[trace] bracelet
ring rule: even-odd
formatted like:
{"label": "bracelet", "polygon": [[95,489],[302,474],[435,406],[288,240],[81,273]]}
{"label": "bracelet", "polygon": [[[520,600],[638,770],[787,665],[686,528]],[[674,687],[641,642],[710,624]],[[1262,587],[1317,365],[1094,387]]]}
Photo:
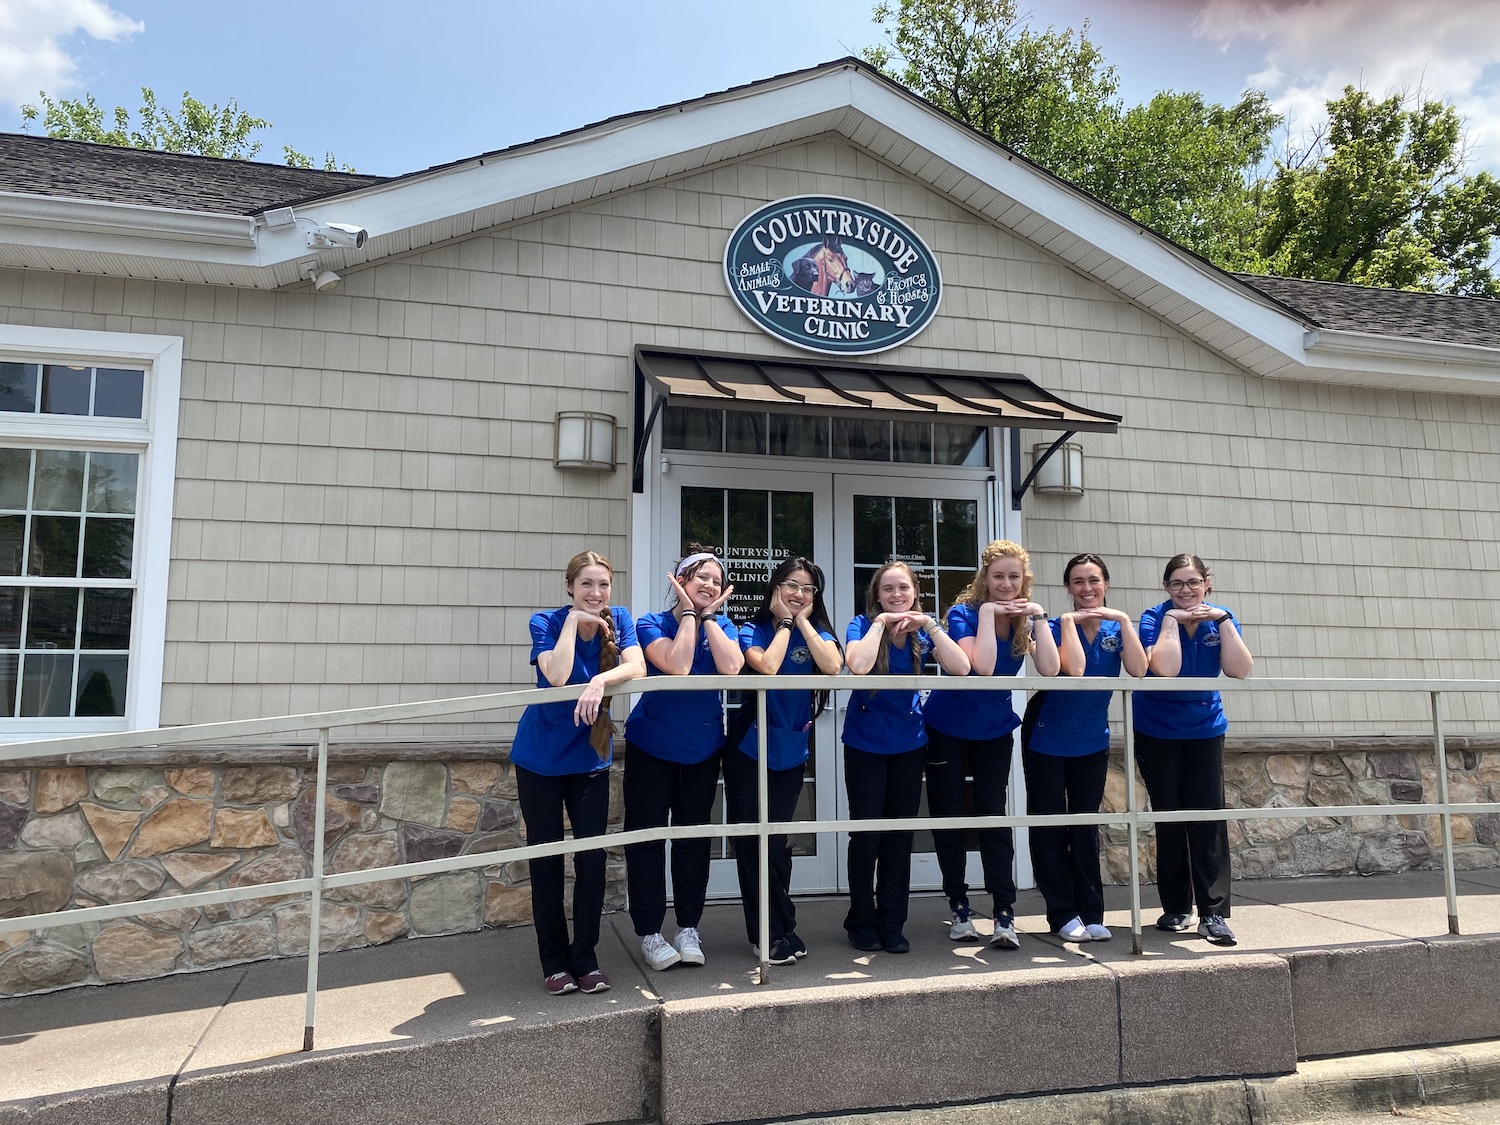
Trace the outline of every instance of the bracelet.
{"label": "bracelet", "polygon": [[783,629],[790,630],[795,629],[795,618],[788,617],[777,622],[776,627],[779,630]]}
{"label": "bracelet", "polygon": [[1039,613],[1030,615],[1030,619],[1034,621],[1043,621],[1047,620],[1047,614],[1043,613]]}
{"label": "bracelet", "polygon": [[1228,621],[1233,621],[1234,619],[1232,613],[1226,611],[1223,615],[1215,620],[1215,624],[1222,624]]}
{"label": "bracelet", "polygon": [[929,619],[931,622],[928,631],[933,633],[933,631],[943,633],[947,631],[945,625],[934,616]]}
{"label": "bracelet", "polygon": [[689,609],[681,612],[680,617],[684,619],[691,617],[697,620],[698,616],[697,611]]}

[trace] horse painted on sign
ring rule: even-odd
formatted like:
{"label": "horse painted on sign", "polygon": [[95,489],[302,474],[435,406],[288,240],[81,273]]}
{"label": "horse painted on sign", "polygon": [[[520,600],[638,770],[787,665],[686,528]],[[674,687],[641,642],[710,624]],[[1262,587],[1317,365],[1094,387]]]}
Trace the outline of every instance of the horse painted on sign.
{"label": "horse painted on sign", "polygon": [[835,285],[849,293],[854,293],[856,289],[855,275],[848,264],[846,255],[837,236],[829,235],[824,238],[823,243],[791,263],[791,278],[794,284],[818,296],[826,296]]}

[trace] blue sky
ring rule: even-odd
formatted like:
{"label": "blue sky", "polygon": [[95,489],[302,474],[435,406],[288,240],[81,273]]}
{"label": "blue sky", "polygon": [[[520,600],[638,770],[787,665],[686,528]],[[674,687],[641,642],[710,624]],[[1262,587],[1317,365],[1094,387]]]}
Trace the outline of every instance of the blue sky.
{"label": "blue sky", "polygon": [[[880,39],[869,0],[816,0],[802,5],[729,3],[722,0],[653,0],[635,5],[587,0],[397,3],[392,0],[264,0],[248,7],[183,0],[0,0],[0,131],[20,129],[19,105],[44,89],[55,96],[91,93],[105,106],[137,107],[142,84],[173,106],[184,89],[208,103],[237,98],[241,107],[274,122],[260,159],[279,161],[283,143],[318,157],[327,149],[362,172],[389,174],[410,171],[852,54]],[[1500,166],[1500,0],[1037,0],[1027,6],[1034,26],[1078,27],[1089,18],[1091,37],[1119,72],[1125,101],[1142,101],[1158,89],[1199,89],[1217,101],[1233,101],[1248,84],[1264,87],[1297,127],[1316,122],[1322,101],[1350,82],[1378,92],[1419,86],[1458,103],[1468,120],[1481,165]]]}

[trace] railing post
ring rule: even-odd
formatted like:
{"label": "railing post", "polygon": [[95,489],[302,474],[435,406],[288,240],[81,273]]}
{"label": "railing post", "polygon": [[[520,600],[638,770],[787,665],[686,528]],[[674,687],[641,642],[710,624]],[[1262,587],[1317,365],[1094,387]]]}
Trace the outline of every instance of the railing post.
{"label": "railing post", "polygon": [[1140,874],[1138,856],[1139,802],[1136,784],[1135,753],[1133,730],[1133,693],[1125,690],[1122,694],[1123,701],[1124,733],[1128,844],[1128,865],[1131,901],[1132,955],[1144,955],[1140,894]]}
{"label": "railing post", "polygon": [[770,895],[769,840],[767,717],[768,691],[756,692],[757,720],[757,799],[759,829],[755,844],[759,858],[758,899],[758,950],[759,966],[756,978],[758,986],[769,982],[769,952],[770,936],[769,903]]}
{"label": "railing post", "polygon": [[324,872],[325,805],[328,767],[328,727],[319,730],[315,816],[311,879],[313,883],[310,898],[309,925],[309,942],[303,1048],[304,1052],[313,1050],[316,1013],[316,1001],[320,948],[321,903]]}
{"label": "railing post", "polygon": [[1444,811],[1440,814],[1444,859],[1444,871],[1448,921],[1448,931],[1452,936],[1460,933],[1457,905],[1455,864],[1453,845],[1448,774],[1444,733],[1442,721],[1442,693],[1434,690],[1430,695],[1432,707],[1439,796]]}

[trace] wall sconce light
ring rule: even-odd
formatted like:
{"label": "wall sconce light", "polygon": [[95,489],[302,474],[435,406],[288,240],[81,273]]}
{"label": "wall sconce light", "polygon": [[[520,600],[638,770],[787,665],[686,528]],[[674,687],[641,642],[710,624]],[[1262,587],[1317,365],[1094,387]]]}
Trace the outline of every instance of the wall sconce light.
{"label": "wall sconce light", "polygon": [[583,411],[563,411],[556,414],[554,465],[559,468],[575,468],[612,472],[615,467],[615,450],[616,418],[606,414]]}
{"label": "wall sconce light", "polygon": [[[1067,441],[1043,463],[1035,478],[1034,487],[1038,493],[1061,495],[1082,495],[1084,491],[1084,462],[1082,445]],[[1033,445],[1033,465],[1037,464],[1047,453],[1051,443]]]}

